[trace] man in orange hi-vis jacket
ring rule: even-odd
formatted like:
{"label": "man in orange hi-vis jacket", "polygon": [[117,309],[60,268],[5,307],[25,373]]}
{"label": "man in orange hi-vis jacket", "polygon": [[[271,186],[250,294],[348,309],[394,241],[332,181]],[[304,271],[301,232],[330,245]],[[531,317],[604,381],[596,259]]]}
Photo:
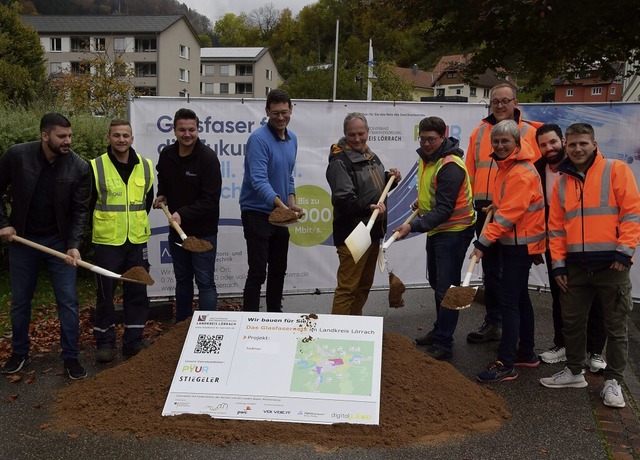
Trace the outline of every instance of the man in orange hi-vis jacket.
{"label": "man in orange hi-vis jacket", "polygon": [[541,261],[546,245],[545,216],[545,205],[540,178],[533,164],[534,152],[531,145],[520,137],[519,127],[514,120],[502,120],[491,131],[491,141],[494,152],[492,156],[499,168],[492,188],[494,217],[474,243],[475,248],[471,254],[480,260],[488,249],[494,247],[497,253],[498,267],[502,272],[498,302],[502,316],[502,335],[496,360],[489,364],[488,368],[476,375],[480,382],[493,383],[516,379],[518,374],[514,366],[539,367],[539,360],[534,350],[534,313],[528,290],[529,273],[532,263]]}
{"label": "man in orange hi-vis jacket", "polygon": [[634,175],[628,166],[620,160],[605,159],[598,149],[593,127],[587,124],[577,123],[568,127],[565,133],[567,158],[560,163],[558,170],[563,174],[554,187],[550,205],[548,225],[553,274],[561,290],[560,296],[567,361],[565,369],[540,381],[542,385],[552,388],[573,387],[584,387],[588,385],[583,375],[585,359],[586,323],[593,300],[597,294],[601,300],[607,338],[606,358],[607,365],[604,371],[604,389],[600,392],[605,405],[612,407],[625,407],[621,384],[627,359],[628,335],[627,322],[632,306],[630,271],[633,253],[640,240],[640,196]]}
{"label": "man in orange hi-vis jacket", "polygon": [[[514,87],[509,83],[501,83],[491,88],[490,99],[491,114],[482,120],[471,134],[469,147],[466,154],[465,163],[472,182],[472,189],[475,209],[477,214],[476,229],[476,235],[479,235],[486,219],[486,213],[482,210],[492,203],[492,188],[497,172],[497,164],[491,156],[493,152],[490,137],[491,130],[498,123],[504,120],[515,120],[520,132],[520,138],[526,140],[533,149],[534,156],[533,161],[537,160],[540,156],[535,137],[536,130],[542,123],[522,119],[522,114],[518,107],[518,102]],[[498,267],[497,253],[493,247],[489,247],[482,260],[484,292],[484,301],[486,309],[486,313],[483,324],[475,331],[470,332],[467,336],[468,343],[481,343],[491,341],[499,341],[501,336],[501,315],[497,297],[499,291],[500,273]]]}

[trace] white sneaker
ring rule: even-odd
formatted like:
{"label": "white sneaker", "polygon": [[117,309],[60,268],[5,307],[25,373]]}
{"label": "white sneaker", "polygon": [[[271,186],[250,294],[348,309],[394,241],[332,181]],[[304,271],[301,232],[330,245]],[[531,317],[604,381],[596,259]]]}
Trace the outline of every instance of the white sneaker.
{"label": "white sneaker", "polygon": [[603,402],[605,406],[620,408],[625,407],[625,403],[621,387],[615,379],[610,380],[606,380],[603,389],[600,394],[603,399]]}
{"label": "white sneaker", "polygon": [[559,347],[555,346],[550,348],[546,351],[539,355],[543,362],[551,364],[566,361],[566,351],[565,347]]}
{"label": "white sneaker", "polygon": [[598,373],[600,371],[605,369],[607,364],[602,355],[593,353],[588,355],[588,363],[590,372],[594,373]]}
{"label": "white sneaker", "polygon": [[555,374],[551,377],[543,378],[540,379],[540,383],[544,386],[550,388],[563,388],[567,387],[576,388],[582,388],[588,386],[587,382],[582,374],[574,375],[567,366],[563,370]]}

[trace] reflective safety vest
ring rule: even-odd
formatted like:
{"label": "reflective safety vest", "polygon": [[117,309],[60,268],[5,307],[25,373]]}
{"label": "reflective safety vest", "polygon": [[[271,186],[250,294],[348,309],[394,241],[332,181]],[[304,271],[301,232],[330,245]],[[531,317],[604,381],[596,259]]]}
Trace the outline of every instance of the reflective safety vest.
{"label": "reflective safety vest", "polygon": [[619,160],[607,159],[598,151],[593,163],[586,172],[584,181],[569,172],[560,176],[552,194],[549,215],[549,243],[552,256],[552,265],[554,269],[564,267],[568,253],[594,253],[619,252],[631,258],[640,239],[640,198],[635,178],[629,167]]}
{"label": "reflective safety vest", "polygon": [[522,143],[520,148],[509,157],[499,162],[499,168],[493,188],[493,203],[496,208],[493,221],[487,225],[478,241],[487,247],[496,241],[504,245],[527,245],[529,255],[544,253],[546,248],[545,203],[540,178],[531,160],[535,155],[528,143]]}
{"label": "reflective safety vest", "polygon": [[474,224],[476,219],[473,205],[469,175],[462,159],[456,155],[451,154],[439,159],[434,162],[427,162],[420,160],[419,165],[418,176],[420,179],[418,183],[418,204],[420,210],[428,212],[436,207],[437,175],[440,169],[445,165],[451,163],[456,163],[465,173],[465,179],[458,194],[454,210],[449,219],[426,234],[431,235],[442,232],[455,232],[463,230]]}
{"label": "reflective safety vest", "polygon": [[98,198],[93,213],[93,227],[92,242],[98,244],[117,246],[125,243],[127,239],[132,243],[139,244],[147,242],[151,234],[149,221],[146,209],[146,196],[152,186],[154,179],[154,175],[151,161],[143,158],[138,154],[139,163],[135,165],[126,185],[107,154],[103,154],[90,162],[93,169]]}
{"label": "reflective safety vest", "polygon": [[[493,199],[492,192],[492,188],[498,168],[495,161],[490,156],[493,152],[490,136],[493,125],[485,119],[474,129],[470,137],[470,143],[466,153],[465,162],[472,182],[473,198],[474,202],[483,202],[484,206],[488,205]],[[537,146],[536,137],[537,128],[541,126],[542,123],[531,121],[526,121],[521,119],[518,123],[520,133],[521,141],[524,139],[531,147],[535,155],[532,161],[535,162],[541,155]]]}

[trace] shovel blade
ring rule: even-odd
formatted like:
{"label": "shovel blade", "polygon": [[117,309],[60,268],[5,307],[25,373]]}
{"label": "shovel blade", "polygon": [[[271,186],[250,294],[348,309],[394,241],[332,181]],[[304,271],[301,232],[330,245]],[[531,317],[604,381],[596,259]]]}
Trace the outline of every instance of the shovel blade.
{"label": "shovel blade", "polygon": [[350,251],[353,258],[356,264],[360,260],[371,244],[371,238],[369,229],[361,222],[358,225],[345,240],[345,244]]}
{"label": "shovel blade", "polygon": [[441,306],[448,309],[455,310],[462,310],[470,307],[474,299],[478,287],[462,286],[452,286],[447,291],[442,301]]}
{"label": "shovel blade", "polygon": [[378,254],[378,260],[377,258],[378,267],[381,273],[384,273],[384,271],[387,265],[387,257],[385,249],[382,249],[382,246]]}

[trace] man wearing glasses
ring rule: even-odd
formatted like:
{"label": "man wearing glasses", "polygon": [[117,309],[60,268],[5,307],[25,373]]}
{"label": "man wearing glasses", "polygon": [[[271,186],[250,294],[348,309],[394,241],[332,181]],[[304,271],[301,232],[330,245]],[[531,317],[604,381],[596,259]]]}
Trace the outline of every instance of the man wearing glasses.
{"label": "man wearing glasses", "polygon": [[281,312],[283,287],[287,266],[289,232],[287,228],[271,224],[268,220],[270,213],[277,207],[293,210],[300,215],[303,211],[296,203],[295,186],[293,174],[297,153],[297,136],[287,128],[292,114],[291,100],[286,92],[280,89],[275,89],[268,92],[266,104],[267,123],[252,133],[247,141],[244,165],[244,176],[239,201],[244,234],[247,245],[247,255],[249,268],[243,292],[243,311],[259,311],[261,286],[266,281],[266,303],[268,312]]}
{"label": "man wearing glasses", "polygon": [[[474,204],[477,213],[476,232],[478,237],[486,219],[486,212],[482,210],[491,204],[493,198],[491,192],[498,166],[490,156],[493,151],[491,144],[490,134],[493,127],[502,120],[514,120],[518,125],[521,141],[529,143],[534,152],[535,156],[532,161],[536,161],[541,156],[535,139],[536,131],[543,123],[523,120],[521,111],[517,108],[518,102],[514,87],[508,83],[502,83],[492,87],[490,100],[491,114],[482,120],[478,126],[474,129],[470,137],[470,142],[465,161],[471,179]],[[495,247],[489,247],[482,259],[483,278],[486,315],[483,323],[478,330],[467,334],[468,343],[482,343],[490,341],[500,341],[502,333],[501,324],[501,314],[497,297],[499,286],[500,273]]]}

